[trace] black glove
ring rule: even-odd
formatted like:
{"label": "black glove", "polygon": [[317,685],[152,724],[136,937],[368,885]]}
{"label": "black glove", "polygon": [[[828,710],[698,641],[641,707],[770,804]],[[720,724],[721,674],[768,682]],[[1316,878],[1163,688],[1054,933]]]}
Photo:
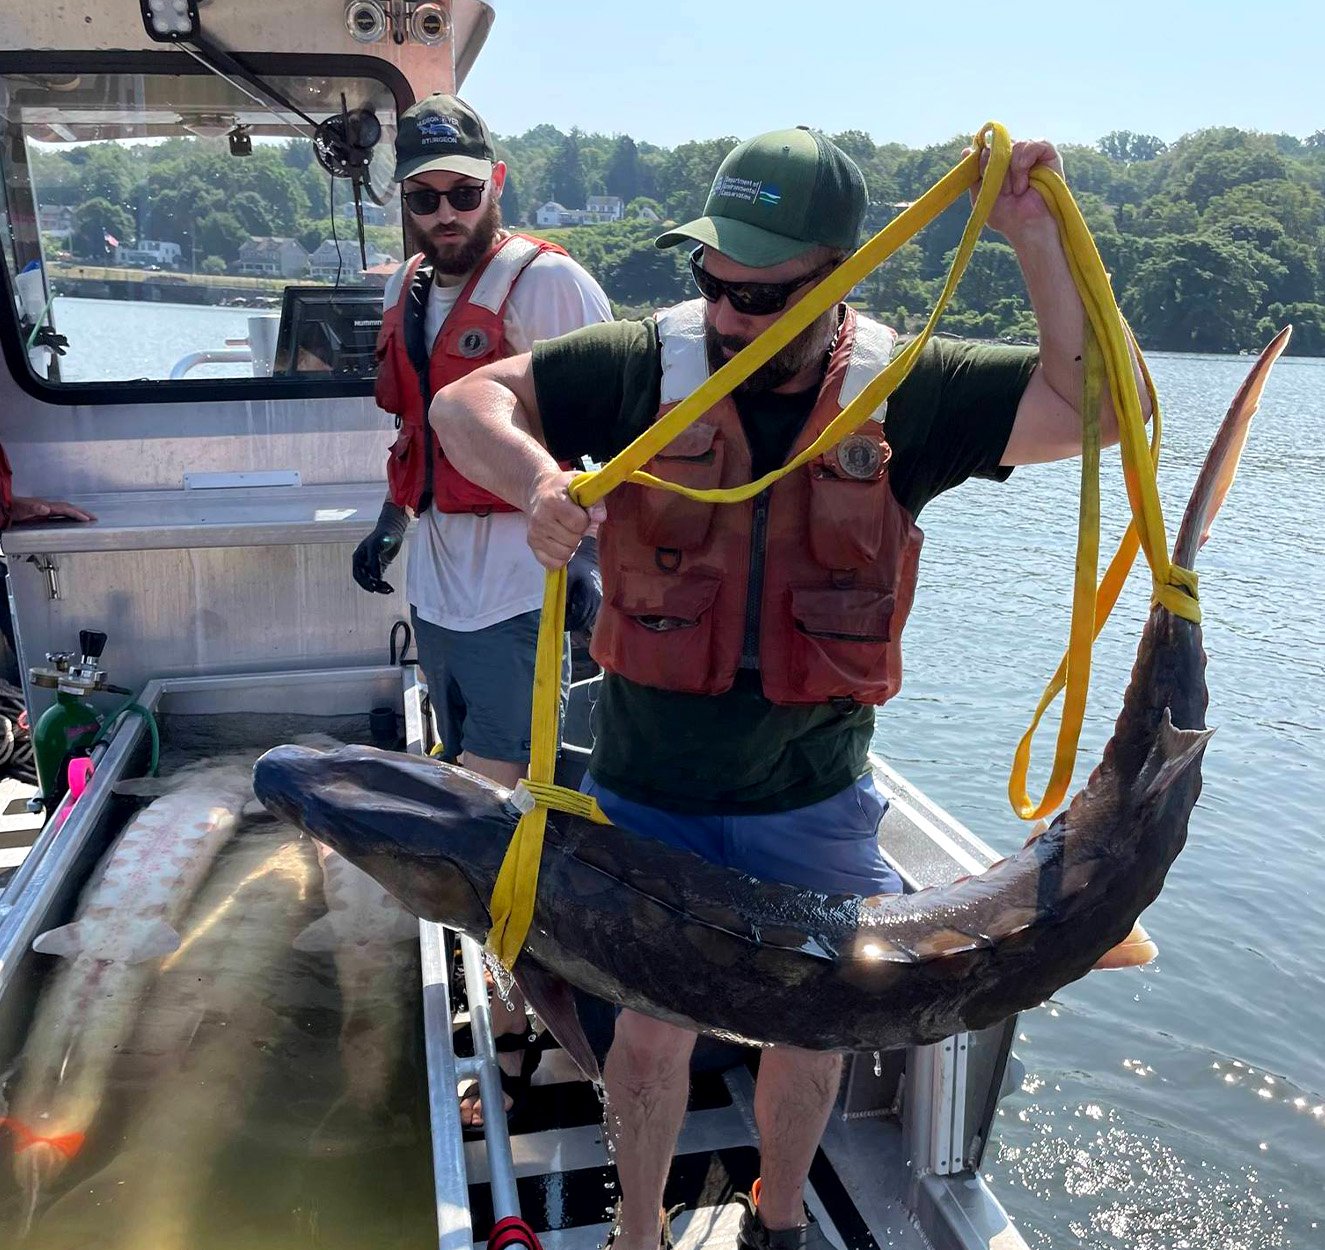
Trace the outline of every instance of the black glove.
{"label": "black glove", "polygon": [[591,633],[602,602],[602,585],[596,540],[587,537],[581,543],[567,565],[566,630],[571,633],[574,641],[587,640]]}
{"label": "black glove", "polygon": [[383,594],[394,594],[394,588],[382,579],[384,571],[397,556],[403,544],[409,518],[406,510],[388,500],[383,506],[375,528],[356,548],[353,556],[352,569],[354,580],[366,591]]}

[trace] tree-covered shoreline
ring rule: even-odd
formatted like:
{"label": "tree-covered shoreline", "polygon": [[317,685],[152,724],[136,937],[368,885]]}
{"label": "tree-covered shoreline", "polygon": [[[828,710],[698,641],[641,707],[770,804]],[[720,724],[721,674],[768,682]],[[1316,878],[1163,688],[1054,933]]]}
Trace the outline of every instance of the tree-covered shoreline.
{"label": "tree-covered shoreline", "polygon": [[[1067,179],[1098,244],[1122,308],[1143,346],[1151,350],[1229,352],[1255,347],[1286,321],[1296,325],[1291,351],[1325,356],[1325,130],[1306,138],[1221,127],[1193,132],[1168,145],[1155,137],[1115,131],[1094,145],[1062,145]],[[292,237],[310,252],[330,237],[353,238],[354,222],[330,214],[330,179],[315,163],[307,140],[255,145],[250,157],[230,157],[223,141],[189,137],[146,146],[98,143],[32,153],[40,204],[68,207],[75,222],[70,244],[79,259],[104,264],[105,237],[175,241],[183,248],[183,268],[210,275],[236,271],[240,248],[256,236]],[[510,172],[502,207],[506,222],[561,243],[599,279],[621,315],[638,314],[692,295],[684,248],[661,253],[651,245],[660,225],[640,212],[672,222],[699,215],[716,167],[737,139],[723,136],[664,148],[623,135],[590,134],[543,125],[496,142]],[[959,202],[856,289],[852,301],[905,331],[917,329],[932,307],[968,213]],[[978,338],[1034,340],[1036,329],[1014,254],[997,236],[985,234],[941,328]],[[866,230],[875,232],[958,162],[967,141],[961,137],[918,150],[850,130],[831,137],[861,165],[871,194]],[[621,197],[625,221],[545,230],[532,225],[539,206],[550,200],[578,209],[594,194]],[[399,258],[403,253],[398,200],[390,202],[388,224],[367,227],[367,243]],[[335,188],[337,211],[349,197],[344,183]]]}
{"label": "tree-covered shoreline", "polygon": [[[1123,310],[1144,346],[1153,350],[1227,352],[1253,348],[1288,320],[1296,325],[1292,351],[1325,356],[1325,130],[1306,138],[1221,127],[1197,131],[1167,145],[1157,137],[1114,131],[1094,146],[1062,144],[1067,180],[1093,233]],[[507,220],[522,220],[547,198],[573,205],[576,195],[611,194],[648,203],[669,221],[699,215],[714,171],[736,138],[726,137],[661,148],[621,136],[562,132],[542,126],[497,143],[510,168]],[[688,297],[684,252],[651,253],[652,222],[628,222],[540,232],[565,246],[598,276],[616,303],[633,310]],[[855,301],[905,330],[916,329],[933,306],[965,221],[967,205],[957,204],[856,289]],[[1035,325],[1012,249],[988,232],[979,244],[942,328],[972,337],[1034,339]],[[960,137],[922,149],[877,142],[862,130],[830,136],[861,165],[871,194],[867,230],[876,231],[959,161],[968,140]]]}

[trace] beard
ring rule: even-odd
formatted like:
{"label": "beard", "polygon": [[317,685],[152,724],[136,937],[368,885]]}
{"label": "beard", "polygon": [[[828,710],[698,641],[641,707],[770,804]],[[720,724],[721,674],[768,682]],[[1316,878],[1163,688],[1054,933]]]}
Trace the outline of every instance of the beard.
{"label": "beard", "polygon": [[461,276],[469,273],[488,252],[502,224],[499,200],[494,197],[489,200],[486,210],[473,225],[467,227],[458,222],[452,222],[446,228],[438,227],[420,237],[420,249],[435,273],[450,276]]}
{"label": "beard", "polygon": [[[823,356],[828,349],[838,325],[839,308],[833,307],[814,320],[794,339],[735,388],[734,394],[751,394],[776,390]],[[705,317],[705,345],[711,374],[728,362],[727,351],[735,355],[752,341],[718,334]]]}

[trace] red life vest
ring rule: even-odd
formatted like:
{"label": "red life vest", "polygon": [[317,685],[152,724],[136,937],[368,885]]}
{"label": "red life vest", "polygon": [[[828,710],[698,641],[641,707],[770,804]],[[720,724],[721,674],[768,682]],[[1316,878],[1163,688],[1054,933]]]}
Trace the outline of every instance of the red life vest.
{"label": "red life vest", "polygon": [[12,468],[3,447],[0,447],[0,530],[7,526],[12,512],[13,499],[12,482]]}
{"label": "red life vest", "polygon": [[[881,409],[835,448],[783,478],[757,499],[737,504],[709,504],[627,482],[610,494],[599,540],[604,599],[593,637],[592,655],[605,669],[647,686],[710,696],[729,690],[739,668],[758,668],[765,697],[778,705],[815,704],[839,700],[881,705],[901,687],[900,638],[913,598],[922,533],[891,491],[888,448]],[[732,487],[752,481],[750,452],[735,404],[729,396],[645,465],[647,472],[694,488]],[[848,308],[814,408],[794,445],[793,456],[810,444],[887,363],[897,336],[888,328],[858,317]],[[663,372],[661,416],[707,377],[702,302],[694,301],[658,314]]]}
{"label": "red life vest", "polygon": [[399,297],[385,313],[377,344],[378,373],[375,390],[377,405],[395,416],[399,435],[389,452],[387,473],[392,502],[420,514],[432,503],[443,513],[515,512],[516,508],[466,479],[446,459],[427,418],[432,397],[446,385],[492,361],[509,355],[504,336],[505,309],[518,277],[537,256],[547,252],[565,255],[564,248],[530,236],[512,233],[494,247],[472,273],[444,323],[429,354],[423,340],[426,306],[432,279],[430,271],[421,270],[422,254],[408,261]]}

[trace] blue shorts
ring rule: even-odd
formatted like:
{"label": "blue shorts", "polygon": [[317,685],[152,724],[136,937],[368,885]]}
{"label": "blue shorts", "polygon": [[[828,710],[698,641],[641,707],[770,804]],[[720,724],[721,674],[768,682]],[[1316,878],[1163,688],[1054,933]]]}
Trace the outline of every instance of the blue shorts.
{"label": "blue shorts", "polygon": [[902,880],[883,858],[877,842],[877,828],[889,805],[869,775],[819,803],[783,812],[740,816],[707,816],[673,812],[630,801],[601,786],[587,773],[580,789],[596,798],[605,815],[620,826],[697,854],[709,861],[738,869],[760,879],[832,893],[847,893],[865,897],[903,891]]}
{"label": "blue shorts", "polygon": [[[450,630],[423,619],[410,609],[420,667],[427,682],[430,702],[447,758],[454,759],[463,751],[487,759],[523,763],[529,759],[533,683],[540,611],[527,612],[475,631]],[[560,711],[564,717],[570,674],[569,647],[564,652]]]}

